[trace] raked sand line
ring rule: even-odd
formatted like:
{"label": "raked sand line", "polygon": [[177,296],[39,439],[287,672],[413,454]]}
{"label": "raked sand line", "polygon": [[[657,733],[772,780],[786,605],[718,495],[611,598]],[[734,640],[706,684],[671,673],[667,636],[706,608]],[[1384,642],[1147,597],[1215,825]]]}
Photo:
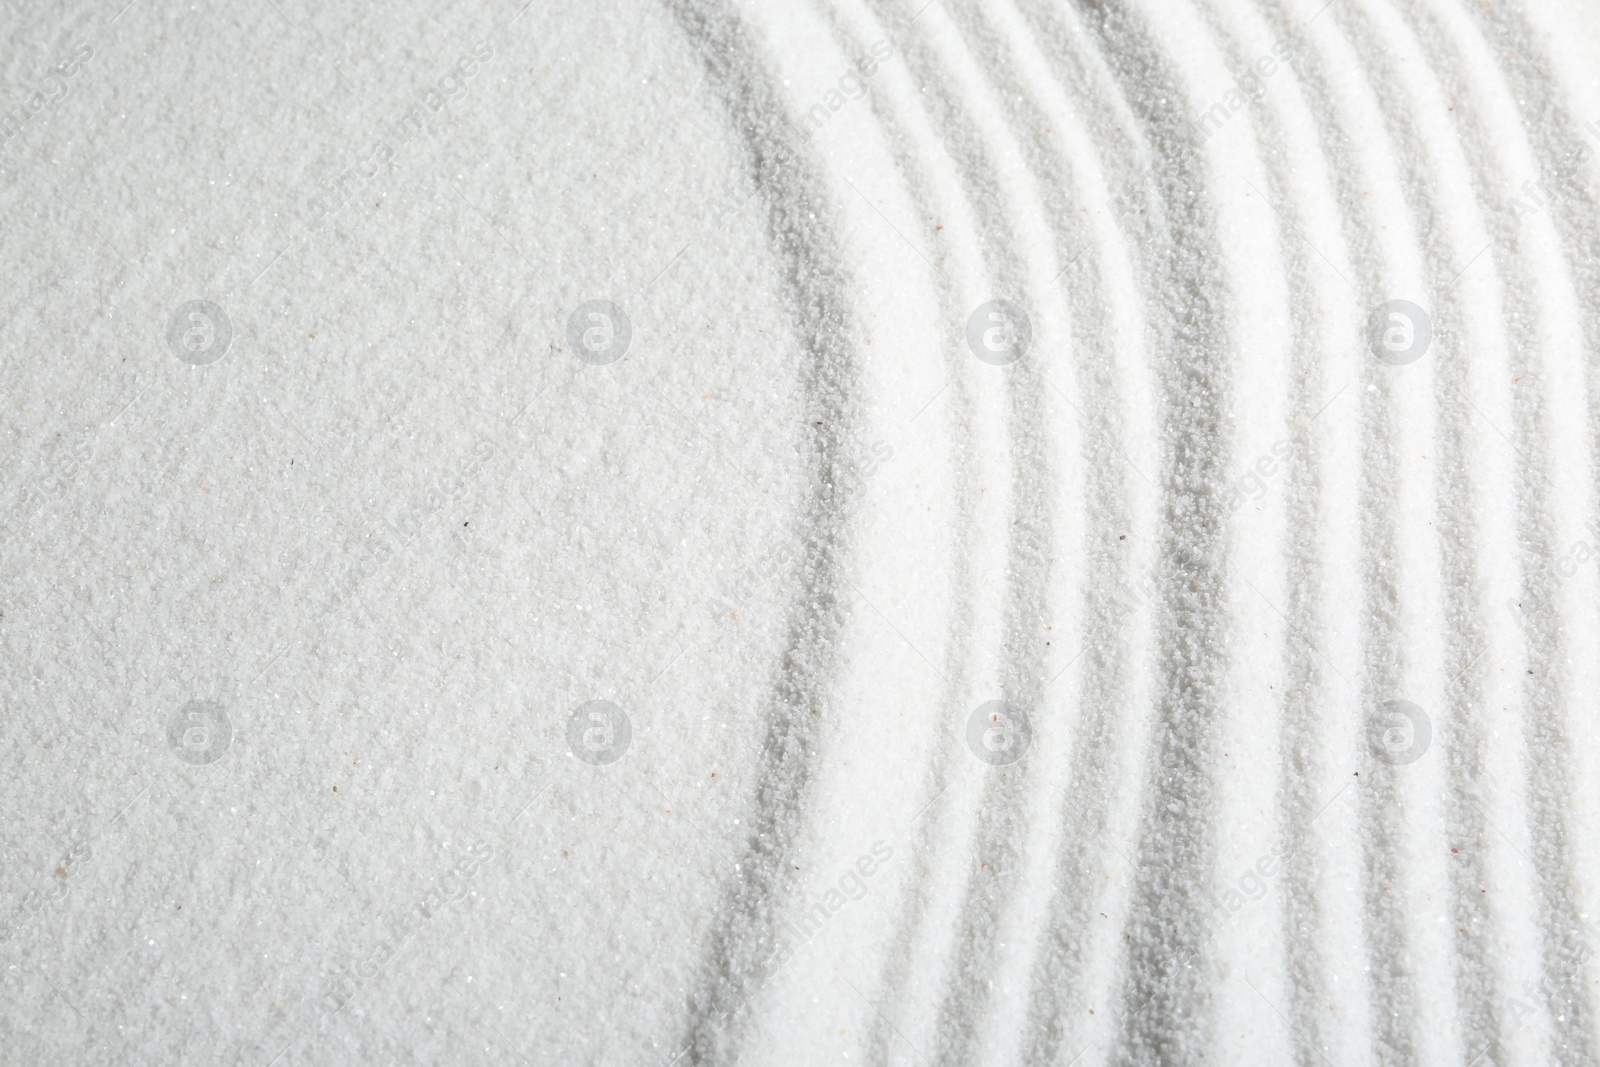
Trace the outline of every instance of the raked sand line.
{"label": "raked sand line", "polygon": [[[1477,568],[1479,508],[1469,466],[1473,415],[1465,392],[1469,385],[1467,361],[1474,351],[1454,275],[1477,251],[1443,213],[1438,173],[1447,165],[1432,156],[1416,125],[1416,102],[1394,75],[1393,63],[1384,59],[1385,40],[1359,7],[1332,10],[1332,22],[1350,42],[1364,79],[1376,94],[1391,144],[1407,164],[1402,188],[1414,233],[1431,235],[1422,245],[1434,342],[1418,370],[1432,369],[1437,413],[1432,451],[1436,459],[1436,526],[1442,571],[1445,701],[1435,732],[1442,735],[1448,774],[1447,824],[1452,846],[1472,857],[1482,856],[1489,832],[1482,809],[1485,721],[1483,684],[1486,625]],[[1480,930],[1482,872],[1469,860],[1449,867],[1455,902],[1459,1038],[1469,1059],[1498,1044],[1498,991]]]}
{"label": "raked sand line", "polygon": [[[1041,402],[1042,381],[1037,359],[1024,358],[1004,369],[1012,475],[1011,513],[1007,526],[1007,586],[1004,596],[1002,698],[1038,715],[1045,637],[1038,620],[1045,614],[1034,602],[1048,586],[1052,482]],[[987,974],[999,924],[1010,908],[1023,871],[1028,760],[987,770],[954,952],[941,999],[934,1051],[935,1063],[967,1063],[976,1053],[979,1019],[974,989]],[[951,158],[955,161],[963,189],[980,225],[985,277],[992,279],[993,295],[1037,307],[1029,295],[1007,205],[984,134],[961,99],[949,90],[933,45],[925,38],[924,27],[911,26],[893,33],[903,62],[923,87],[922,98]],[[870,0],[880,21],[892,26],[882,0]]]}
{"label": "raked sand line", "polygon": [[[954,552],[949,582],[952,608],[946,627],[944,670],[946,678],[935,720],[942,727],[920,795],[933,798],[916,821],[910,855],[918,868],[943,854],[938,838],[950,799],[949,789],[961,761],[970,758],[961,733],[948,724],[963,722],[975,654],[974,635],[977,592],[970,562],[980,500],[968,427],[975,414],[971,353],[963,341],[968,312],[960,299],[938,225],[937,199],[926,178],[930,163],[918,156],[896,114],[893,102],[877,92],[865,96],[916,215],[918,244],[949,266],[930,270],[948,342],[942,352],[948,384],[943,397],[945,427],[950,439],[954,477],[949,490],[955,521],[950,537]],[[889,1018],[910,976],[916,941],[926,922],[933,896],[933,880],[912,877],[879,968],[877,987],[867,992],[879,1003],[864,1040],[867,1062],[888,1062],[892,1047],[901,1042]],[[841,50],[849,55],[862,47],[838,8],[828,7],[821,12]]]}
{"label": "raked sand line", "polygon": [[779,94],[762,65],[748,31],[731,9],[714,0],[693,0],[673,7],[680,24],[706,63],[712,82],[745,144],[750,175],[764,208],[804,354],[800,373],[809,407],[804,414],[804,455],[812,468],[795,534],[800,546],[799,586],[790,607],[789,634],[770,702],[745,846],[708,942],[684,1042],[694,1062],[731,1062],[736,1056],[750,984],[768,960],[775,930],[774,903],[790,896],[792,864],[787,862],[803,815],[817,732],[827,714],[837,668],[837,639],[841,629],[848,504],[841,490],[855,424],[859,373],[848,284],[840,256],[826,219],[813,214],[823,195],[783,113]]}
{"label": "raked sand line", "polygon": [[1184,96],[1168,65],[1134,14],[1121,5],[1078,5],[1079,15],[1100,39],[1102,54],[1151,147],[1151,212],[1129,221],[1145,254],[1140,267],[1151,307],[1152,348],[1157,369],[1162,493],[1159,540],[1163,574],[1157,610],[1156,728],[1146,772],[1145,816],[1126,931],[1126,966],[1115,1062],[1138,1063],[1195,1057],[1212,1045],[1212,1016],[1207,990],[1194,969],[1169,969],[1174,954],[1193,955],[1203,938],[1202,894],[1208,888],[1214,862],[1216,733],[1223,714],[1226,640],[1224,479],[1229,439],[1228,294],[1222,276],[1214,219],[1207,198],[1193,194],[1206,180],[1186,140]]}
{"label": "raked sand line", "polygon": [[[1542,370],[1540,321],[1533,312],[1542,306],[1532,276],[1536,266],[1516,237],[1523,222],[1502,192],[1517,184],[1502,165],[1476,100],[1479,81],[1468,78],[1459,52],[1449,45],[1449,33],[1432,11],[1422,6],[1396,9],[1405,19],[1451,103],[1475,198],[1489,232],[1490,262],[1503,284],[1498,320],[1504,324],[1510,379],[1525,384],[1511,392],[1516,501],[1515,530],[1518,544],[1533,547],[1536,559],[1555,557],[1546,434],[1550,425]],[[1505,936],[1490,905],[1504,913],[1506,903],[1486,901],[1481,887],[1491,879],[1483,857],[1491,835],[1483,809],[1492,801],[1470,782],[1453,788],[1454,823],[1469,833],[1452,832],[1449,844],[1460,861],[1451,865],[1455,902],[1458,1016],[1469,1055],[1488,1048],[1488,1057],[1499,1062],[1501,1049],[1521,1027],[1511,1015],[1509,994],[1496,979],[1493,942]],[[1561,663],[1565,654],[1562,622],[1545,583],[1530,583],[1522,600],[1530,663]],[[1450,747],[1472,748],[1450,759],[1452,769],[1481,766],[1489,729],[1480,706],[1465,736]],[[1543,719],[1564,705],[1561,676],[1557,672],[1537,694],[1549,705],[1534,712]]]}
{"label": "raked sand line", "polygon": [[[1065,271],[1074,314],[1073,350],[1084,406],[1083,454],[1089,520],[1085,526],[1079,660],[1075,668],[1079,711],[1063,795],[1058,802],[1062,830],[1054,867],[1056,883],[1034,957],[1019,1055],[1025,1063],[1052,1063],[1085,1053],[1093,1003],[1103,1003],[1104,989],[1091,988],[1090,965],[1103,928],[1099,918],[1116,908],[1106,900],[1109,879],[1123,867],[1107,837],[1121,784],[1116,770],[1129,747],[1140,748],[1128,723],[1135,669],[1129,616],[1146,583],[1134,582],[1129,547],[1122,532],[1133,530],[1129,453],[1128,376],[1118,365],[1128,359],[1109,320],[1113,313],[1142,324],[1146,308],[1094,304],[1101,293],[1110,301],[1102,258],[1137,257],[1124,225],[1149,209],[1142,184],[1108,188],[1116,214],[1114,246],[1082,236],[1084,254]],[[1141,167],[1142,153],[1115,105],[1116,87],[1069,11],[1036,0],[1023,0],[1016,13],[1038,49],[1055,89],[1070,99],[1096,134],[1098,153],[1050,167],[1046,158],[1029,160],[1056,207],[1075,221],[1078,202],[1105,201],[1084,188],[1091,178],[1108,180]],[[1029,126],[1026,136],[1040,157],[1047,151],[1038,124],[1029,124],[1022,96],[1031,103],[1034,90],[996,74],[1018,126]],[[991,69],[1007,70],[1009,61],[997,53],[986,56]],[[1082,168],[1075,184],[1058,178]],[[1094,274],[1075,282],[1079,267]],[[1071,221],[1061,220],[1062,232],[1073,233]]]}
{"label": "raked sand line", "polygon": [[[1399,645],[1400,590],[1392,572],[1398,544],[1395,514],[1399,498],[1393,405],[1388,371],[1369,358],[1359,359],[1362,438],[1359,508],[1362,568],[1360,713],[1364,722],[1385,701],[1396,697],[1405,675],[1406,650]],[[1398,837],[1401,831],[1394,766],[1377,759],[1368,764],[1358,802],[1364,881],[1363,890],[1375,1045],[1381,1063],[1414,1060],[1415,999],[1409,969],[1405,906],[1390,887],[1403,884]],[[1293,41],[1293,68],[1322,135],[1322,149],[1338,196],[1346,245],[1350,250],[1361,307],[1374,308],[1391,298],[1379,226],[1364,196],[1364,168],[1341,125],[1321,54],[1311,36],[1278,0],[1260,0],[1261,11]]]}
{"label": "raked sand line", "polygon": [[[1036,88],[1018,77],[1014,45],[978,4],[951,4],[948,13],[993,89],[993,99],[1005,114],[1007,132],[1015,138],[1039,191],[1072,314],[1069,356],[1078,369],[1078,385],[1085,402],[1080,414],[1088,517],[1083,537],[1083,626],[1077,640],[1088,661],[1081,668],[1085,713],[1065,717],[1075,725],[1066,788],[1100,813],[1089,826],[1079,822],[1080,804],[1058,802],[1067,828],[1062,847],[1072,855],[1055,865],[1057,882],[1051,900],[1051,932],[1058,935],[1070,924],[1078,930],[1099,898],[1104,864],[1084,863],[1084,845],[1091,844],[1103,855],[1104,789],[1084,783],[1103,777],[1114,732],[1106,728],[1126,704],[1129,680],[1128,643],[1120,632],[1119,594],[1128,587],[1127,551],[1117,536],[1128,529],[1126,442],[1121,439],[1112,338],[1100,268],[1085,262],[1091,236],[1083,214],[1088,201],[1073,174],[1073,162],[1050,143],[1047,132],[1052,122]],[[1040,1033],[1061,1034],[1061,1008],[1084,997],[1079,967],[1040,966],[1036,955],[1034,987],[1025,1006],[1027,1023],[1017,1042],[1030,1060],[1041,1052],[1033,1045]],[[976,1033],[978,1022],[999,1012],[992,1004],[994,961],[992,951],[968,974],[957,972],[971,1000],[969,1032]],[[941,1043],[941,1053],[954,1063],[973,1053],[971,1035],[963,1042]],[[1043,714],[1046,679],[1032,705]],[[1063,672],[1080,653],[1074,649],[1062,657]],[[1046,936],[1046,944],[1062,946],[1063,938]],[[1049,993],[1040,996],[1040,977]],[[1058,985],[1051,975],[1067,978]],[[1070,556],[1062,545],[1056,553]]]}
{"label": "raked sand line", "polygon": [[[1550,567],[1554,555],[1547,546],[1544,553],[1524,552],[1523,602],[1534,611],[1526,625],[1528,670],[1523,682],[1529,826],[1538,887],[1544,1005],[1555,1030],[1554,1062],[1564,1067],[1600,1062],[1600,1038],[1579,947],[1588,943],[1574,881],[1571,835],[1572,760],[1563,720],[1573,713],[1565,695],[1565,662],[1560,614],[1552,607],[1557,580]],[[1588,387],[1588,426],[1595,472],[1600,472],[1600,333],[1600,206],[1570,186],[1571,153],[1584,144],[1593,150],[1598,139],[1587,136],[1542,70],[1554,69],[1543,46],[1525,19],[1514,11],[1462,4],[1488,40],[1501,42],[1516,52],[1516,60],[1500,60],[1501,74],[1512,89],[1525,132],[1542,167],[1541,182],[1554,193],[1550,213],[1560,235],[1582,312]],[[1518,534],[1533,539],[1524,545],[1550,545],[1540,499],[1527,499],[1528,485],[1519,485]],[[1535,432],[1531,411],[1518,410],[1518,418],[1531,420],[1521,431]]]}
{"label": "raked sand line", "polygon": [[[900,921],[892,949],[885,961],[885,973],[880,983],[889,1004],[897,1002],[908,976],[910,937],[925,915],[927,892],[916,890],[910,903],[911,914]],[[1074,306],[1089,327],[1078,326],[1082,336],[1075,335],[1075,351],[1081,351],[1078,345],[1103,351],[1103,311],[1095,293],[1081,284],[1073,284]],[[965,1037],[963,1044],[970,1052],[973,1030],[970,1021],[981,1015],[982,998],[971,997],[972,984],[968,984],[949,997],[951,1006],[940,1021],[956,1015],[956,1024],[945,1028]],[[868,1061],[879,1062],[889,1055],[892,1040],[898,1040],[886,1013],[876,1017],[868,1044]],[[1063,263],[1074,259],[1066,250],[1085,248],[1085,241],[1064,235],[1079,219],[1068,206],[1060,205],[1055,219],[1058,252]],[[1043,146],[1035,139],[1027,144],[1035,154],[1032,160],[1033,177],[1047,182],[1053,190],[1061,187],[1054,169],[1041,166]],[[969,32],[967,42],[985,61],[984,70],[992,74],[996,69],[992,55],[977,47]],[[908,152],[898,151],[902,174],[912,174],[916,168],[914,159]],[[1107,601],[1111,599],[1109,591],[1115,591],[1117,568],[1106,568],[1105,581],[1109,582]],[[935,774],[934,788],[941,791],[949,773],[947,768]],[[880,122],[887,126],[892,144],[899,141],[898,131],[880,114]],[[927,833],[922,833],[915,853],[920,856],[928,850]],[[941,1056],[957,1055],[948,1041],[941,1041],[939,1047]],[[937,247],[938,243],[931,230],[924,230],[927,247]],[[1009,129],[1014,133],[1023,128],[1037,136],[1037,127],[1025,127],[1014,121]],[[958,722],[964,709],[952,707],[945,710]],[[966,313],[957,308],[960,318],[955,322],[958,330]],[[959,358],[970,361],[970,355],[962,346]],[[937,824],[934,817],[921,824],[927,828]],[[954,753],[941,753],[941,765]],[[952,17],[966,14],[960,9],[952,9]],[[915,202],[920,205],[926,204],[926,197],[916,197]],[[931,218],[933,213],[924,206],[925,217]],[[948,276],[939,271],[938,280],[943,281]],[[874,98],[874,112],[882,112]],[[1118,509],[1104,508],[1104,513],[1114,513]],[[1090,405],[1100,411],[1104,404]],[[968,758],[963,750],[957,758]],[[949,296],[947,285],[940,289]],[[969,933],[967,944],[973,944]],[[1102,389],[1101,400],[1107,399]]]}
{"label": "raked sand line", "polygon": [[[1330,387],[1327,368],[1335,363],[1327,338],[1334,329],[1317,288],[1316,253],[1302,235],[1310,229],[1308,214],[1296,195],[1291,173],[1282,151],[1261,153],[1277,233],[1276,244],[1286,268],[1291,320],[1288,419],[1289,456],[1284,495],[1287,517],[1283,555],[1286,621],[1282,656],[1285,674],[1280,698],[1278,803],[1281,817],[1283,932],[1288,1010],[1297,1067],[1314,1067],[1325,1056],[1328,1043],[1323,1033],[1329,982],[1320,942],[1326,933],[1319,893],[1322,883],[1322,850],[1315,825],[1327,802],[1321,787],[1328,777],[1323,728],[1327,672],[1319,647],[1326,637],[1324,573],[1318,539],[1327,518],[1321,487],[1323,452],[1316,422],[1325,410]],[[1201,4],[1203,16],[1234,71],[1247,71],[1258,56],[1224,26],[1215,1]],[[1290,143],[1278,102],[1268,97],[1246,113],[1262,145],[1285,146]]]}

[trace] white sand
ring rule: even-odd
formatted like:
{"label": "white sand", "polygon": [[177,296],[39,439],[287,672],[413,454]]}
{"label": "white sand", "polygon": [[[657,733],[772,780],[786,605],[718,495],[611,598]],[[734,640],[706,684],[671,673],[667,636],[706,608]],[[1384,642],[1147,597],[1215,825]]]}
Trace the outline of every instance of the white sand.
{"label": "white sand", "polygon": [[0,14],[0,258],[0,664],[0,1064],[301,1064],[1591,1064],[1600,1060],[1600,719],[1600,445],[1600,12],[1575,0],[1484,6],[1452,0],[1033,0],[727,4],[169,5],[15,4]]}

